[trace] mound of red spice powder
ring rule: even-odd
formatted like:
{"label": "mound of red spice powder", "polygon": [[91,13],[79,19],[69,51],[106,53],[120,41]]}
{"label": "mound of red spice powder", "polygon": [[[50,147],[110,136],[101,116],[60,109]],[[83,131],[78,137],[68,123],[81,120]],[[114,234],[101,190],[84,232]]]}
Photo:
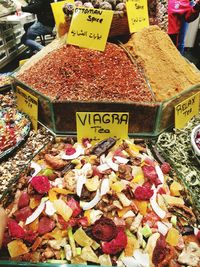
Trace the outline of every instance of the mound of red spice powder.
{"label": "mound of red spice powder", "polygon": [[107,43],[105,51],[103,52],[68,45],[53,51],[23,73],[18,75],[18,79],[33,88],[55,100],[93,101],[129,102],[128,101],[142,102],[146,101],[151,103],[152,99],[150,91],[143,76],[136,66],[130,60],[124,50],[115,44]]}

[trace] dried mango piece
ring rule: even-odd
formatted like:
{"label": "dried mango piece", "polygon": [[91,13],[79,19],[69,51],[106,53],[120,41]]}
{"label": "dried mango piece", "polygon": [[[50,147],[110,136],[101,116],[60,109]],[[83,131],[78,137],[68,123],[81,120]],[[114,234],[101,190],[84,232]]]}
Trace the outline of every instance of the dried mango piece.
{"label": "dried mango piece", "polygon": [[175,181],[172,181],[174,182],[170,185],[170,189],[171,195],[177,197],[175,196],[180,196],[180,192],[183,188],[181,184]]}
{"label": "dried mango piece", "polygon": [[132,254],[133,256],[134,250],[139,248],[139,243],[136,237],[134,235],[132,236],[128,236],[127,239],[127,244],[124,251],[126,257],[127,255],[127,257],[130,256],[131,258]]}
{"label": "dried mango piece", "polygon": [[166,242],[172,246],[177,246],[179,241],[179,233],[177,229],[176,231],[176,229],[172,227],[168,232],[167,234],[166,241]]}
{"label": "dried mango piece", "polygon": [[124,216],[123,215],[127,212],[132,209],[131,206],[127,206],[129,207],[125,207],[122,209],[117,211],[118,215],[120,218]]}
{"label": "dried mango piece", "polygon": [[10,255],[12,258],[15,257],[22,255],[28,252],[29,251],[26,245],[20,240],[14,240],[10,242],[9,242],[7,246],[8,246],[8,250]]}
{"label": "dried mango piece", "polygon": [[118,193],[125,189],[126,188],[126,184],[122,181],[118,181],[116,182],[111,185],[111,189],[114,191]]}
{"label": "dried mango piece", "polygon": [[134,199],[133,201],[136,206],[142,215],[146,215],[147,211],[148,202],[146,201],[144,201],[140,200],[142,201]]}
{"label": "dried mango piece", "polygon": [[28,225],[29,229],[33,231],[37,231],[38,230],[39,218],[36,218],[33,222]]}

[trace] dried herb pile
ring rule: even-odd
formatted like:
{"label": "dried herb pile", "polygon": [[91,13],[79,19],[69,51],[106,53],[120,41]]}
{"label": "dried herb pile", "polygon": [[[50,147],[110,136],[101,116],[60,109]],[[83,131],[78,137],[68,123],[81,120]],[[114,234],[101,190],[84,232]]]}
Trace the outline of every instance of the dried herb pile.
{"label": "dried herb pile", "polygon": [[193,154],[191,147],[190,136],[193,128],[200,124],[200,114],[195,118],[194,118],[188,123],[186,127],[180,130],[175,130],[172,132],[165,132],[160,135],[157,142],[157,147],[160,152],[165,154],[170,162],[171,162],[176,169],[178,173],[180,178],[184,181],[188,188],[191,194],[194,203],[196,207],[200,210],[200,203],[199,199],[200,191],[200,167],[198,163]]}

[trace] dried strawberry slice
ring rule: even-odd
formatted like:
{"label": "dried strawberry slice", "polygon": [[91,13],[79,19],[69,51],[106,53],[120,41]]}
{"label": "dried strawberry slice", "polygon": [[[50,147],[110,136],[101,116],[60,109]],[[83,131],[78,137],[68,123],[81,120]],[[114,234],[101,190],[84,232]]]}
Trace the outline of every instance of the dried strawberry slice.
{"label": "dried strawberry slice", "polygon": [[28,206],[26,207],[25,207],[16,211],[14,214],[15,218],[18,222],[21,221],[26,221],[26,220],[32,213],[32,211],[30,207]]}
{"label": "dried strawberry slice", "polygon": [[26,232],[24,237],[24,241],[25,240],[31,243],[35,241],[35,240],[38,235],[39,234],[31,230],[29,230],[27,231]]}
{"label": "dried strawberry slice", "polygon": [[19,198],[18,204],[18,208],[22,208],[28,206],[29,205],[30,197],[27,192],[22,192],[21,196]]}
{"label": "dried strawberry slice", "polygon": [[11,219],[9,219],[8,222],[8,228],[10,236],[16,238],[23,238],[25,236],[25,232],[23,228],[19,225],[18,224],[15,220]]}
{"label": "dried strawberry slice", "polygon": [[89,147],[87,146],[91,144],[89,143],[91,142],[89,138],[82,138],[82,145],[85,147]]}
{"label": "dried strawberry slice", "polygon": [[70,198],[67,202],[67,204],[73,211],[72,216],[74,217],[78,216],[81,212],[82,210],[79,204],[74,198]]}
{"label": "dried strawberry slice", "polygon": [[155,212],[151,211],[147,213],[143,218],[142,223],[144,224],[148,224],[150,228],[154,228],[157,222],[160,221],[160,218]]}
{"label": "dried strawberry slice", "polygon": [[118,231],[116,238],[109,242],[104,242],[102,245],[102,250],[105,254],[109,254],[113,255],[119,252],[125,248],[127,244],[127,237],[123,229],[121,228],[119,228]]}
{"label": "dried strawberry slice", "polygon": [[51,231],[52,231],[55,226],[55,224],[54,220],[51,219],[47,217],[42,217],[39,222],[38,229],[38,233],[42,235]]}
{"label": "dried strawberry slice", "polygon": [[168,174],[170,172],[171,168],[170,164],[166,162],[165,162],[161,165],[161,169],[164,174]]}
{"label": "dried strawberry slice", "polygon": [[65,148],[65,154],[69,156],[74,154],[76,151],[76,150],[71,144],[67,144]]}
{"label": "dried strawberry slice", "polygon": [[57,214],[58,222],[60,224],[62,229],[67,229],[68,225],[68,224],[61,215]]}
{"label": "dried strawberry slice", "polygon": [[33,187],[39,194],[43,194],[48,192],[50,189],[50,183],[47,176],[41,175],[43,176],[36,176],[32,178],[31,182],[30,182]]}
{"label": "dried strawberry slice", "polygon": [[161,262],[163,261],[167,253],[168,253],[167,244],[164,236],[161,235],[159,239],[157,240],[156,245],[154,249],[152,257],[152,261],[156,266]]}
{"label": "dried strawberry slice", "polygon": [[108,218],[100,218],[100,219],[96,221],[92,228],[92,233],[95,238],[102,241],[109,241],[116,237],[117,233],[117,228],[116,226],[112,220]]}
{"label": "dried strawberry slice", "polygon": [[88,218],[86,217],[80,217],[82,218],[77,218],[78,222],[78,225],[85,227],[88,226],[89,222],[88,223]]}
{"label": "dried strawberry slice", "polygon": [[144,175],[144,177],[149,179],[151,183],[155,184],[157,186],[162,183],[161,182],[159,179],[154,166],[152,166],[144,165],[142,168]]}
{"label": "dried strawberry slice", "polygon": [[134,194],[135,198],[138,200],[148,200],[152,197],[154,192],[153,191],[153,190],[145,186],[139,186],[135,189]]}

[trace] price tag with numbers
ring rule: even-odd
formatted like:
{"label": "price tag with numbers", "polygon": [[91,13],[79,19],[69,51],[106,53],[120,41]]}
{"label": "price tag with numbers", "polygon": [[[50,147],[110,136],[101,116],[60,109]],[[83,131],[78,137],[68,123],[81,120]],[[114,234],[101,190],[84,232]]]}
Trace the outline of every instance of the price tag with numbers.
{"label": "price tag with numbers", "polygon": [[199,101],[200,93],[198,93],[188,98],[177,105],[175,107],[175,128],[180,129],[184,127],[189,120],[199,113]]}
{"label": "price tag with numbers", "polygon": [[32,123],[34,131],[35,130],[37,130],[38,124],[38,99],[34,96],[19,86],[17,86],[16,89],[16,94],[17,106],[19,110],[27,114],[29,117]]}
{"label": "price tag with numbers", "polygon": [[92,8],[76,7],[74,11],[67,38],[67,43],[75,45],[86,48],[102,51],[104,52],[113,16],[113,11],[109,10],[104,10]]}
{"label": "price tag with numbers", "polygon": [[129,113],[115,112],[77,112],[76,115],[77,137],[79,142],[81,142],[82,138],[89,138],[92,142],[94,144],[102,140],[110,137],[126,139],[128,135]]}
{"label": "price tag with numbers", "polygon": [[129,29],[131,33],[140,31],[141,30],[145,27],[148,27],[149,25],[148,8],[147,4],[147,0],[127,0],[126,4],[128,20],[129,25]]}

